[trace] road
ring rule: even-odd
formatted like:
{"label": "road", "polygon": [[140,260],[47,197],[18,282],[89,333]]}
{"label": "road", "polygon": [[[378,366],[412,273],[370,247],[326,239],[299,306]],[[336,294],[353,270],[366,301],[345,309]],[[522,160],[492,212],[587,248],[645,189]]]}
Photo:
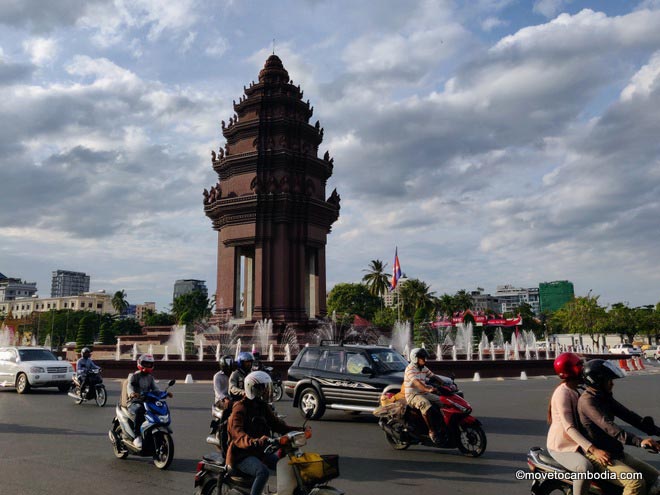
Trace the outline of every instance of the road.
{"label": "road", "polygon": [[[171,401],[176,458],[168,471],[159,471],[146,459],[131,457],[122,461],[114,458],[107,434],[119,393],[119,381],[108,380],[109,400],[105,409],[89,403],[78,406],[67,396],[48,389],[34,390],[28,395],[18,395],[12,390],[0,390],[0,494],[55,495],[74,493],[90,493],[97,495],[124,493],[157,494],[191,494],[196,463],[203,454],[211,450],[204,441],[207,434],[212,393],[210,383],[178,384],[172,389],[175,396]],[[529,493],[529,483],[515,480],[515,470],[526,468],[525,455],[529,446],[545,444],[547,400],[557,383],[556,379],[535,378],[527,381],[511,380],[458,381],[488,434],[488,450],[481,459],[462,458],[457,452],[414,447],[402,452],[391,450],[373,416],[365,414],[357,416],[330,410],[321,421],[312,422],[313,436],[306,448],[311,451],[340,454],[341,477],[331,483],[351,495],[385,495],[405,493],[420,493],[422,489],[462,494],[524,495]],[[660,421],[660,374],[630,376],[616,382],[615,395],[643,415],[651,415]],[[276,406],[290,424],[301,424],[301,417],[288,400],[282,400]],[[660,458],[631,447],[632,452],[660,469]],[[273,478],[270,486],[275,490]]]}

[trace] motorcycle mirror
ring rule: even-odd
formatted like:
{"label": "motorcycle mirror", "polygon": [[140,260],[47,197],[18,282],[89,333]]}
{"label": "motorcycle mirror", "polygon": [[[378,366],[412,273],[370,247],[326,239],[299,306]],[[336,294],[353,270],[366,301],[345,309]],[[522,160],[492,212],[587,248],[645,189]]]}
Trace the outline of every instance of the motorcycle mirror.
{"label": "motorcycle mirror", "polygon": [[62,361],[63,360],[62,356],[58,356],[57,359],[58,361]]}
{"label": "motorcycle mirror", "polygon": [[177,380],[173,379],[169,381],[168,385],[169,387],[173,386],[176,382],[176,381]]}

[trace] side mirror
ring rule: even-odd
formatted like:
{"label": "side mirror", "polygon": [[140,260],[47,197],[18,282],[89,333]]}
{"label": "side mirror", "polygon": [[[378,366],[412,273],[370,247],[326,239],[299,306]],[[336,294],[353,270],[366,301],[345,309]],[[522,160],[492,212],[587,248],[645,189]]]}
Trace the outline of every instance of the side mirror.
{"label": "side mirror", "polygon": [[173,386],[176,382],[176,381],[177,380],[173,379],[169,381],[168,386],[169,387]]}
{"label": "side mirror", "polygon": [[373,369],[370,367],[366,366],[362,368],[361,373],[364,374],[369,374],[369,375],[373,374]]}
{"label": "side mirror", "polygon": [[62,356],[57,356],[57,360],[60,361],[64,360],[63,359]]}

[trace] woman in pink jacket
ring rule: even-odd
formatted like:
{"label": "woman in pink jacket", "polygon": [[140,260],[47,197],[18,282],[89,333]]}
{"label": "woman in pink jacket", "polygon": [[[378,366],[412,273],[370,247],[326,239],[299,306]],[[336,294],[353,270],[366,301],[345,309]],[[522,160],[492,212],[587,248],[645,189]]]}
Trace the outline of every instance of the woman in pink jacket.
{"label": "woman in pink jacket", "polygon": [[[582,373],[583,361],[579,356],[573,353],[563,353],[554,360],[554,368],[561,381],[553,393],[549,406],[548,415],[548,422],[550,426],[547,439],[547,449],[554,459],[570,471],[578,473],[593,472],[594,467],[584,454],[588,452],[606,465],[610,463],[609,453],[597,448],[580,432],[577,408],[579,395],[578,387],[582,380]],[[573,494],[578,495],[587,495],[589,491],[590,481],[582,479],[576,479],[573,484]]]}

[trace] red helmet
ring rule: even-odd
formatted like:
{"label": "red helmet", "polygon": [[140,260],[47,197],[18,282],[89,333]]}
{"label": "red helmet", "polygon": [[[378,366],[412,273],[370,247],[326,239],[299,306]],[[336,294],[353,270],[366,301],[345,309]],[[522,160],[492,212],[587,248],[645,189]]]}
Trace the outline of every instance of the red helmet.
{"label": "red helmet", "polygon": [[584,363],[581,357],[574,353],[566,352],[559,355],[554,362],[554,370],[561,379],[576,378],[582,377],[581,376]]}
{"label": "red helmet", "polygon": [[149,354],[144,354],[139,357],[137,364],[137,369],[145,373],[151,373],[154,367],[155,362],[154,361],[153,355]]}

